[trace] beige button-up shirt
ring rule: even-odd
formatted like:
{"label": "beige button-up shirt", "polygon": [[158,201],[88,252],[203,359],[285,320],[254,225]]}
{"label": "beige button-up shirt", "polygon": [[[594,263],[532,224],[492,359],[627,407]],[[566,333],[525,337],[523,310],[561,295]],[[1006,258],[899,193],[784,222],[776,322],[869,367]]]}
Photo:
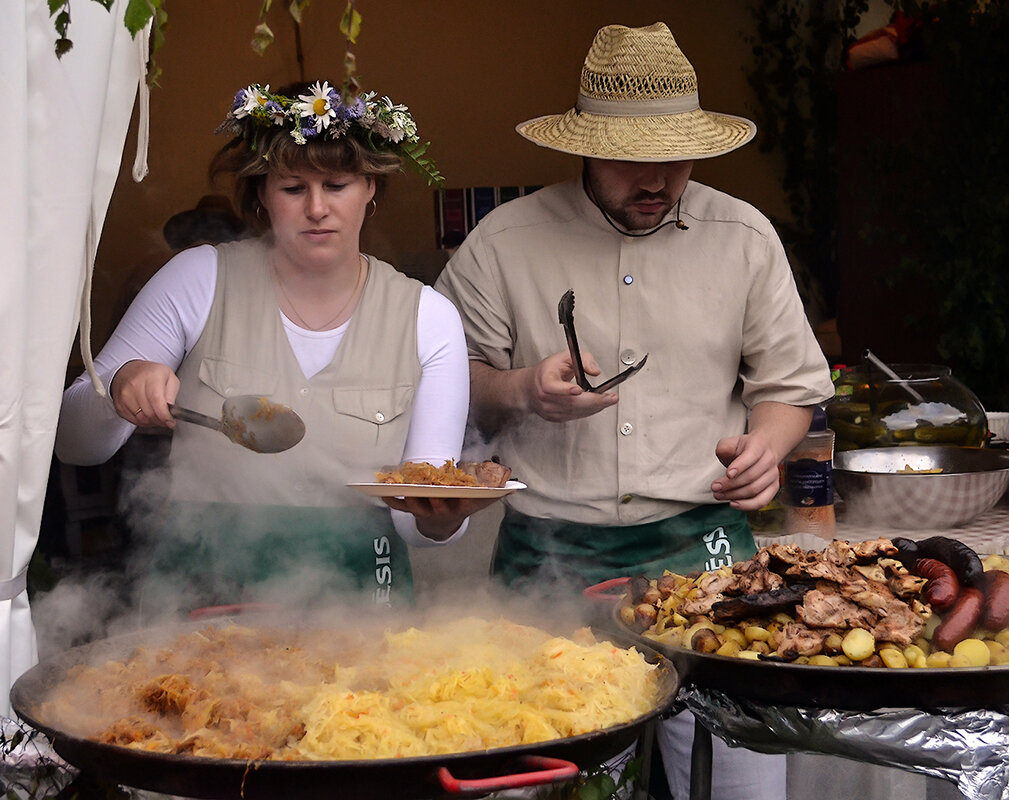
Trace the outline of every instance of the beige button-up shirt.
{"label": "beige button-up shirt", "polygon": [[766,400],[808,407],[834,395],[829,369],[807,321],[782,245],[768,220],[747,203],[692,181],[683,194],[680,212],[688,231],[669,225],[646,237],[627,236],[612,228],[576,181],[551,186],[503,205],[483,219],[442,273],[436,288],[457,303],[464,322],[471,358],[503,370],[531,366],[567,346],[558,318],[557,302],[569,288],[575,292],[575,320],[580,346],[594,355],[603,372],[596,383],[649,356],[643,369],[617,388],[619,403],[589,418],[556,424],[531,415],[501,431],[488,446],[529,488],[508,497],[510,506],[527,515],[598,525],[630,525],[666,518],[714,501],[709,484],[724,471],[713,453],[718,439],[744,432],[748,408]]}

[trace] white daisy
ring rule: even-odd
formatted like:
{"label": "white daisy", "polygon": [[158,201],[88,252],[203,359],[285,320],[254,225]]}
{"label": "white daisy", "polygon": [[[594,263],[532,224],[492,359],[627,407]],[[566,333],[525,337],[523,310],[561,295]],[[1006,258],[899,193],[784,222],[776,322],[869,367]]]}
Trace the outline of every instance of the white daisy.
{"label": "white daisy", "polygon": [[242,118],[248,115],[253,111],[264,105],[268,102],[268,98],[265,93],[269,92],[269,83],[264,88],[257,85],[251,85],[239,93],[233,113],[236,118]]}
{"label": "white daisy", "polygon": [[328,82],[323,81],[321,84],[317,82],[311,86],[309,95],[299,95],[300,103],[296,104],[296,110],[303,117],[314,117],[313,125],[319,133],[328,126],[336,114],[335,106],[338,102],[339,98],[336,92],[329,86]]}

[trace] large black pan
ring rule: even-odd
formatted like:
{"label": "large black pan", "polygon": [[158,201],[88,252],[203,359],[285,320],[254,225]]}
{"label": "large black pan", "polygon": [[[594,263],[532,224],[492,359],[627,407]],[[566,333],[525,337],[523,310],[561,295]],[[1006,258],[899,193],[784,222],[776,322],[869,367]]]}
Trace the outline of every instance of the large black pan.
{"label": "large black pan", "polygon": [[612,633],[636,644],[656,649],[673,663],[682,683],[721,691],[728,695],[761,703],[854,711],[870,711],[882,708],[914,708],[931,711],[940,708],[995,709],[1009,706],[1009,666],[974,668],[941,668],[907,669],[817,666],[760,660],[750,660],[702,653],[652,640],[627,626],[620,618],[617,592],[626,579],[616,579],[586,590],[587,596],[613,604],[608,623]]}
{"label": "large black pan", "polygon": [[[678,688],[678,678],[670,662],[645,644],[638,648],[660,669],[659,696],[655,708],[625,724],[574,737],[528,745],[442,756],[346,761],[245,761],[148,752],[89,740],[61,730],[58,724],[38,712],[52,687],[62,681],[71,665],[94,662],[95,657],[110,651],[110,639],[72,649],[51,660],[36,665],[15,682],[10,695],[12,708],[23,721],[46,734],[61,757],[88,775],[105,782],[164,793],[217,800],[274,800],[278,797],[297,797],[301,800],[336,797],[417,799],[482,794],[518,786],[537,785],[573,778],[579,770],[594,767],[632,746],[646,724],[674,702]],[[145,635],[132,634],[114,639],[115,650],[149,641]]]}

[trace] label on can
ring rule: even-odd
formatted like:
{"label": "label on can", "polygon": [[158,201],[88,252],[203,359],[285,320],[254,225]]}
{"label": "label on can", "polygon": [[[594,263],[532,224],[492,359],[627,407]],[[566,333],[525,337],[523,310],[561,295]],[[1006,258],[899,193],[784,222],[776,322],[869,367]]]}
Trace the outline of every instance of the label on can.
{"label": "label on can", "polygon": [[832,462],[805,458],[785,463],[785,484],[789,504],[796,507],[811,507],[833,505],[834,499],[832,472]]}

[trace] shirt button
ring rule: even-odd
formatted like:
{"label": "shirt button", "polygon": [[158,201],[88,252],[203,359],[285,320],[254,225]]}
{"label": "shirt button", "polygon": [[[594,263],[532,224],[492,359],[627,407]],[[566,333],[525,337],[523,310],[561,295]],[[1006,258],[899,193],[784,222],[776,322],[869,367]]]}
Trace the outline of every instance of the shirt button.
{"label": "shirt button", "polygon": [[225,394],[226,396],[230,396],[234,394],[234,387],[228,386],[225,390]]}
{"label": "shirt button", "polygon": [[620,433],[625,436],[630,435],[633,431],[633,425],[628,422],[624,422],[620,427]]}
{"label": "shirt button", "polygon": [[620,359],[622,363],[629,366],[634,364],[636,360],[635,354],[633,350],[625,350],[620,354]]}
{"label": "shirt button", "polygon": [[381,412],[376,412],[375,415],[375,420],[380,423],[384,421],[385,419],[385,415]]}
{"label": "shirt button", "polygon": [[620,497],[620,504],[627,504],[631,502],[632,498],[631,494],[626,494]]}
{"label": "shirt button", "polygon": [[630,285],[634,282],[634,277],[628,273],[627,275],[623,276],[623,283],[626,285]]}
{"label": "shirt button", "polygon": [[304,387],[299,390],[299,394],[304,397],[308,395],[310,391],[310,389],[306,387]]}

